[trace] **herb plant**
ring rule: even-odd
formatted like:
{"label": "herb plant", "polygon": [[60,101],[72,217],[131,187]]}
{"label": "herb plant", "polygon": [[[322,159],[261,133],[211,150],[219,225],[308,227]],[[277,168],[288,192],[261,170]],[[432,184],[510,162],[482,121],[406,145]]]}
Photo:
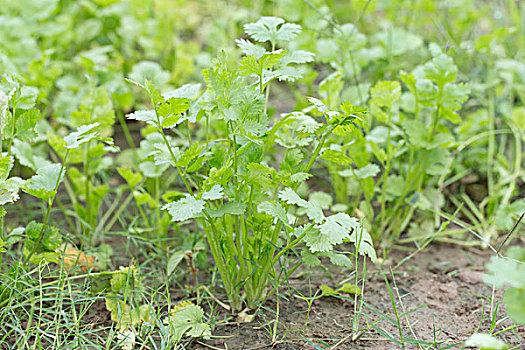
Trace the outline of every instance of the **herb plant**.
{"label": "herb plant", "polygon": [[[272,127],[266,112],[269,84],[274,79],[296,80],[298,73],[288,64],[309,61],[312,54],[281,51],[268,51],[245,40],[238,43],[250,55],[243,58],[238,68],[228,68],[225,57],[220,55],[212,67],[203,73],[208,87],[200,107],[201,120],[205,119],[207,128],[210,123],[222,123],[226,139],[209,139],[208,128],[206,142],[189,141],[184,149],[174,146],[164,131],[180,125],[186,118],[182,115],[191,107],[189,99],[177,97],[164,97],[150,81],[143,84],[134,81],[149,94],[154,110],[131,113],[128,118],[139,119],[156,128],[164,143],[156,143],[153,153],[156,165],[167,164],[175,168],[187,191],[184,197],[164,206],[175,222],[184,222],[190,219],[198,219],[199,227],[203,228],[233,310],[237,311],[242,308],[242,290],[249,308],[256,308],[267,296],[266,289],[271,282],[278,287],[285,276],[299,267],[300,263],[289,268],[286,257],[299,246],[305,259],[317,259],[314,255],[325,255],[338,265],[352,265],[347,256],[333,251],[336,245],[349,240],[359,247],[359,253],[375,257],[371,239],[358,220],[343,213],[325,215],[320,206],[299,196],[297,190],[300,184],[310,177],[309,171],[321,152],[331,153],[323,147],[334,131],[343,133],[352,128],[357,120],[354,109],[350,104],[344,104],[341,111],[330,111],[319,101],[312,98],[312,103],[326,118],[324,124],[301,112],[290,113],[275,121]],[[284,24],[279,18],[264,18],[258,22],[245,27],[248,34],[258,41],[269,41],[273,50],[278,41],[290,41],[300,32],[298,25]],[[263,143],[279,137],[284,132],[293,136],[285,145],[286,153],[278,168],[272,167]],[[251,75],[256,77],[255,84],[251,82]],[[278,263],[282,267],[279,272],[275,269]]]}

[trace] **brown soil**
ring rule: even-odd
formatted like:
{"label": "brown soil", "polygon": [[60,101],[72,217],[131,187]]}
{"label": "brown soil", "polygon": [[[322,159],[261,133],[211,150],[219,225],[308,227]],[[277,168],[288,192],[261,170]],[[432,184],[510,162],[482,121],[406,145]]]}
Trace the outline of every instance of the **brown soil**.
{"label": "brown soil", "polygon": [[[354,314],[354,297],[350,295],[335,297],[324,297],[313,302],[310,310],[308,322],[305,326],[308,309],[308,304],[297,296],[299,292],[305,296],[314,295],[322,282],[333,287],[348,276],[336,276],[331,280],[325,276],[301,277],[290,281],[291,292],[283,291],[279,301],[279,317],[277,331],[272,341],[277,305],[275,296],[270,298],[254,321],[250,323],[231,323],[216,327],[210,340],[194,342],[191,349],[321,349],[400,349],[400,334],[384,275],[375,268],[369,275],[364,294],[364,305],[360,325],[362,329],[369,329],[356,341],[352,341],[352,318]],[[491,288],[482,282],[483,268],[490,257],[490,253],[471,249],[465,250],[456,246],[438,245],[429,247],[396,270],[393,278],[388,269],[386,269],[399,317],[406,349],[417,349],[418,345],[414,343],[415,339],[420,342],[422,349],[462,349],[462,343],[474,332],[489,332],[491,325]],[[525,349],[525,327],[520,327],[512,331],[501,332],[497,337],[518,349]],[[496,323],[493,333],[514,325],[506,316],[504,306],[501,302],[494,319]],[[408,254],[399,252],[394,254],[393,266]],[[502,291],[495,291],[494,303],[502,301]],[[403,307],[407,314],[404,318]],[[394,282],[400,297],[396,293]]]}

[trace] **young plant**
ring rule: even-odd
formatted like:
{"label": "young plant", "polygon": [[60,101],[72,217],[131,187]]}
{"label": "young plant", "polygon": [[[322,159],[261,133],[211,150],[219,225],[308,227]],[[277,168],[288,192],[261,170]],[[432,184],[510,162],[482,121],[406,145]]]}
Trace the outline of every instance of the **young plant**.
{"label": "young plant", "polygon": [[[103,199],[109,191],[109,185],[96,177],[112,166],[112,158],[103,156],[107,153],[119,150],[115,146],[89,140],[83,142],[82,147],[68,148],[64,140],[58,135],[51,133],[48,137],[48,142],[62,159],[66,159],[71,164],[81,164],[81,167],[69,167],[68,178],[71,185],[68,192],[76,213],[77,225],[71,229],[83,233],[88,245],[92,244],[92,235],[97,223],[98,214]],[[110,98],[106,89],[93,87],[85,96],[78,110],[74,110],[67,122],[68,126],[79,128],[91,125],[91,132],[104,137],[111,135],[115,117]],[[108,142],[112,139],[101,139]]]}
{"label": "young plant", "polygon": [[[290,77],[281,68],[292,61],[283,50],[267,52],[244,40],[242,45],[253,53],[243,59],[238,68],[227,67],[225,55],[220,55],[212,67],[202,72],[208,87],[205,100],[201,102],[199,116],[205,116],[206,123],[222,124],[225,138],[209,140],[209,133],[206,142],[189,142],[183,150],[172,143],[164,130],[175,128],[185,120],[184,114],[190,107],[190,100],[179,97],[164,97],[149,80],[144,84],[133,82],[149,94],[154,110],[138,111],[128,117],[142,120],[157,129],[164,143],[155,143],[153,153],[156,165],[167,164],[175,168],[187,192],[183,198],[169,203],[164,206],[175,222],[185,222],[194,218],[204,230],[218,270],[229,298],[232,310],[240,311],[244,299],[250,308],[256,308],[267,296],[267,287],[272,281],[278,288],[282,279],[300,266],[288,267],[287,260],[289,253],[300,246],[305,258],[316,259],[317,254],[328,256],[338,264],[351,264],[347,257],[334,251],[335,246],[346,241],[354,242],[361,241],[359,253],[375,257],[370,236],[362,229],[359,220],[342,213],[327,216],[316,202],[304,200],[297,192],[298,186],[311,176],[309,172],[319,155],[338,157],[323,147],[334,131],[343,133],[352,128],[357,119],[350,104],[342,105],[342,111],[329,111],[319,100],[311,99],[315,107],[325,115],[324,123],[298,111],[285,115],[271,126],[266,111],[268,84],[273,79]],[[260,41],[268,40],[274,47],[277,40],[289,40],[299,33],[300,27],[282,24],[282,20],[265,18],[252,26],[246,25],[247,32]],[[278,139],[288,150],[277,168],[268,164],[271,159],[266,147]],[[257,79],[255,84],[243,77],[253,75]],[[277,263],[282,267],[279,273],[276,268]],[[288,142],[282,142],[285,135]]]}
{"label": "young plant", "polygon": [[493,286],[496,288],[510,287],[505,291],[503,300],[507,310],[508,315],[517,323],[525,324],[525,249],[518,246],[514,246],[508,249],[506,257],[493,256],[487,266],[488,273],[484,275],[484,282],[489,285]]}
{"label": "young plant", "polygon": [[364,133],[360,131],[352,134],[353,139],[343,139],[342,152],[350,157],[347,165],[342,169],[329,165],[330,172],[347,179],[347,188],[341,189],[335,188],[336,192],[352,190],[349,196],[354,198],[354,206],[364,215],[375,238],[384,237],[381,241],[382,248],[387,251],[403,232],[407,229],[416,209],[440,210],[443,202],[442,195],[433,188],[437,178],[440,184],[450,170],[452,160],[451,147],[455,139],[447,125],[460,123],[461,119],[456,112],[467,98],[469,89],[465,84],[455,84],[457,69],[452,60],[436,46],[430,46],[434,57],[423,66],[418,67],[410,74],[402,73],[401,78],[408,88],[408,92],[402,93],[401,84],[396,81],[380,81],[370,91],[370,106],[371,122],[365,124]]}

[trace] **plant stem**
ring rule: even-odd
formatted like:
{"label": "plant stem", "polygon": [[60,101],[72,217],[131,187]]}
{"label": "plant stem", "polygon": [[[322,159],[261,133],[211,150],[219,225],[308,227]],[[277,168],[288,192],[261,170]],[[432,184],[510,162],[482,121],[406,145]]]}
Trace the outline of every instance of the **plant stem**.
{"label": "plant stem", "polygon": [[64,158],[54,190],[54,195],[48,201],[48,206],[43,225],[41,230],[37,239],[33,245],[31,250],[29,254],[24,262],[24,266],[27,266],[31,258],[35,252],[41,241],[43,237],[46,226],[47,226],[51,211],[52,206],[57,193],[61,178],[67,162],[68,155],[70,150],[68,149]]}

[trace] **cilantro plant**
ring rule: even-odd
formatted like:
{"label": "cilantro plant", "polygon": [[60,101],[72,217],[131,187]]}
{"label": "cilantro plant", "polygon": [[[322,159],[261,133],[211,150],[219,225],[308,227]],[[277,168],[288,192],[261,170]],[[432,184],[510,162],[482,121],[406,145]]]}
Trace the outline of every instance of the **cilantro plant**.
{"label": "cilantro plant", "polygon": [[48,142],[61,159],[67,159],[69,164],[81,164],[81,167],[69,167],[68,176],[70,185],[68,193],[76,213],[75,217],[77,222],[76,226],[70,228],[78,232],[82,232],[89,245],[91,245],[92,234],[96,227],[99,210],[103,199],[108,192],[110,185],[99,176],[109,169],[113,164],[111,157],[103,156],[109,152],[113,152],[119,149],[112,145],[111,140],[108,136],[113,134],[112,127],[115,117],[110,97],[108,91],[103,88],[92,87],[83,100],[78,110],[73,111],[68,119],[63,121],[70,127],[77,128],[82,131],[88,128],[90,135],[97,135],[98,139],[106,142],[98,142],[89,139],[73,147],[67,145],[67,139],[53,133],[48,134]]}
{"label": "cilantro plant", "polygon": [[467,99],[469,88],[464,84],[456,82],[457,68],[451,59],[436,46],[431,46],[431,51],[434,57],[424,65],[418,67],[410,73],[402,73],[401,78],[409,90],[403,93],[401,85],[398,81],[379,81],[370,91],[370,114],[372,118],[364,124],[364,132],[354,131],[351,138],[342,139],[343,145],[336,145],[345,156],[347,161],[327,159],[340,166],[327,165],[335,178],[334,184],[339,183],[337,177],[347,178],[346,186],[337,187],[335,192],[342,192],[336,198],[354,197],[353,206],[365,216],[376,239],[384,237],[381,241],[382,247],[387,249],[408,227],[416,209],[435,211],[440,210],[439,203],[443,203],[438,192],[434,188],[434,184],[441,183],[450,171],[452,160],[452,149],[455,139],[448,125],[460,123],[461,119],[456,112]]}
{"label": "cilantro plant", "polygon": [[[270,52],[245,40],[238,43],[249,55],[243,58],[238,67],[228,67],[224,54],[218,57],[211,68],[203,72],[207,87],[204,97],[197,102],[199,120],[205,121],[206,141],[189,141],[185,147],[178,147],[165,132],[183,124],[192,105],[189,99],[161,94],[149,80],[144,83],[132,82],[149,93],[153,110],[135,112],[127,117],[141,120],[156,128],[163,142],[154,143],[152,153],[156,165],[166,164],[175,168],[187,192],[181,199],[168,203],[164,206],[174,222],[183,223],[193,219],[198,223],[194,229],[203,228],[233,310],[240,311],[244,298],[249,308],[256,308],[267,296],[266,289],[270,283],[278,286],[283,278],[301,265],[288,266],[287,258],[293,251],[300,249],[304,258],[311,261],[326,255],[336,264],[350,266],[352,261],[344,254],[339,253],[333,248],[346,241],[352,242],[359,248],[355,254],[366,254],[375,259],[371,238],[358,220],[344,213],[326,215],[318,203],[303,199],[297,192],[298,187],[311,176],[309,172],[321,153],[330,153],[324,146],[333,132],[346,133],[358,119],[351,104],[344,104],[339,111],[330,111],[317,100],[312,98],[312,104],[324,114],[325,120],[320,122],[302,112],[293,112],[276,119],[272,126],[266,111],[269,84],[273,79],[294,80],[300,77],[295,67],[289,65],[311,60],[311,54],[273,50],[279,41],[289,41],[299,33],[300,26],[285,24],[278,18],[264,18],[254,24],[247,25],[245,29],[255,40],[268,41],[273,48]],[[283,161],[272,161],[264,145],[278,142],[287,149]],[[222,124],[225,138],[211,140],[208,125]]]}
{"label": "cilantro plant", "polygon": [[488,271],[484,276],[485,283],[499,289],[504,287],[508,287],[505,291],[503,299],[508,315],[517,323],[525,323],[525,249],[518,246],[514,246],[509,248],[505,257],[493,256],[486,267]]}

